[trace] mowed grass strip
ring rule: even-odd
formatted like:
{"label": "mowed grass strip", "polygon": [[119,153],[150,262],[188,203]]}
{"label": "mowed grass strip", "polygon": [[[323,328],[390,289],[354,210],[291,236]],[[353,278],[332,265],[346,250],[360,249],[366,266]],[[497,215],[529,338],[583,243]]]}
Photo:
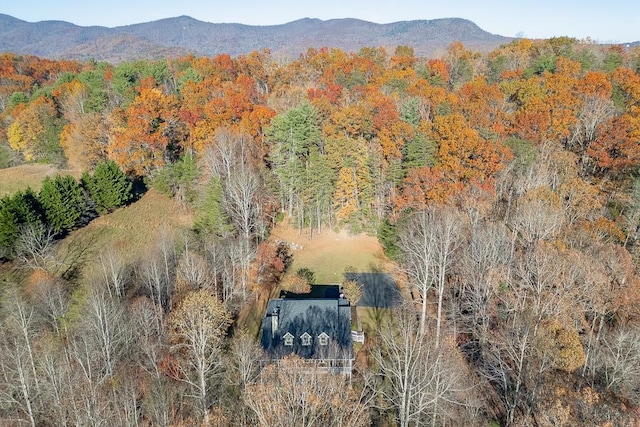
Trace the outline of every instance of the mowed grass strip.
{"label": "mowed grass strip", "polygon": [[39,191],[42,181],[48,176],[55,176],[56,174],[65,175],[71,175],[78,179],[82,174],[76,171],[59,170],[50,165],[44,164],[25,164],[9,168],[0,169],[0,197],[12,194],[18,191],[25,190],[28,186],[35,191]]}

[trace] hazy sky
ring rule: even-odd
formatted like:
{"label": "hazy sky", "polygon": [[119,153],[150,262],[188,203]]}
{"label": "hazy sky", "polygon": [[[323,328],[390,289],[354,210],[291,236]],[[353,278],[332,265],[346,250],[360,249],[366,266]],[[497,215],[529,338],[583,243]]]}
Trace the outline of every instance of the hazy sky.
{"label": "hazy sky", "polygon": [[599,42],[626,42],[640,40],[640,1],[636,0],[465,0],[400,0],[394,1],[368,0],[212,0],[80,0],[5,0],[0,6],[0,12],[30,22],[46,20],[64,20],[81,26],[98,25],[111,27],[151,21],[164,18],[186,15],[202,21],[214,23],[241,23],[251,25],[270,25],[281,24],[305,17],[318,18],[323,20],[352,17],[378,23],[386,23],[405,20],[457,17],[469,19],[488,32],[505,36],[518,36],[532,38],[547,38],[555,36],[570,36],[580,39],[588,37]]}

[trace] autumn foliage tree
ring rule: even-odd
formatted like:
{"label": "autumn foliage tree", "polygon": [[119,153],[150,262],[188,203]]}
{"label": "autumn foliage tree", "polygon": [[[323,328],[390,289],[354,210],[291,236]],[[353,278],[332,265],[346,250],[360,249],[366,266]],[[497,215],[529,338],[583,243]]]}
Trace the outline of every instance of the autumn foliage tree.
{"label": "autumn foliage tree", "polygon": [[586,152],[595,162],[595,167],[601,174],[620,175],[634,169],[640,164],[640,151],[638,150],[637,143],[631,136],[632,132],[630,118],[628,115],[622,115],[600,125],[596,132],[596,136]]}
{"label": "autumn foliage tree", "polygon": [[114,136],[110,142],[108,149],[109,157],[115,161],[125,172],[130,172],[141,176],[151,173],[172,159],[179,150],[180,136],[172,132],[177,122],[177,106],[175,98],[171,95],[165,95],[151,77],[143,80],[139,89],[139,94],[129,106],[113,118],[116,124],[113,130]]}
{"label": "autumn foliage tree", "polygon": [[256,260],[253,265],[253,279],[258,287],[269,290],[276,286],[283,275],[291,264],[292,260],[289,250],[286,243],[275,244],[272,242],[267,241],[258,245]]}
{"label": "autumn foliage tree", "polygon": [[42,96],[25,106],[16,119],[7,129],[7,138],[11,148],[23,154],[26,160],[41,160],[61,164],[65,163],[60,155],[62,151],[59,144],[60,122],[55,104],[52,99]]}

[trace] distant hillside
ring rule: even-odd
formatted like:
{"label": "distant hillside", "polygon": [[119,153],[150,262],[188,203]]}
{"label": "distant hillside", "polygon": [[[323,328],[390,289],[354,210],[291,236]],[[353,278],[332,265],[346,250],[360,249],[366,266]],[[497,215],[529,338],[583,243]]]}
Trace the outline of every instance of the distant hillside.
{"label": "distant hillside", "polygon": [[55,59],[94,59],[102,61],[115,62],[140,58],[149,59],[192,53],[198,55],[213,55],[224,53],[236,56],[267,47],[275,57],[296,57],[310,48],[330,47],[352,52],[358,51],[362,47],[386,47],[391,53],[398,45],[408,45],[414,48],[416,55],[427,57],[442,53],[451,42],[460,41],[468,48],[480,51],[488,51],[510,41],[510,38],[488,33],[470,21],[456,18],[405,21],[388,24],[378,24],[355,19],[338,19],[325,21],[307,18],[281,25],[267,26],[251,26],[239,24],[216,24],[203,22],[186,16],[164,19],[156,21],[112,28],[94,26],[84,27],[61,21],[46,21],[30,23],[0,13],[0,51],[28,54]]}

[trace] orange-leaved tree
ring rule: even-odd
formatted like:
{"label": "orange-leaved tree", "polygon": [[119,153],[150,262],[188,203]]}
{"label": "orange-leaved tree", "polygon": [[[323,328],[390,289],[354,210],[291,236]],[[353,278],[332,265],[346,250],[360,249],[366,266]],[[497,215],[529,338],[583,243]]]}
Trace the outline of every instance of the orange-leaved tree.
{"label": "orange-leaved tree", "polygon": [[636,168],[640,165],[640,148],[636,139],[632,138],[632,119],[627,113],[621,116],[613,118],[599,126],[597,130],[595,139],[591,144],[587,150],[586,154],[595,160],[595,167],[598,172],[612,176],[619,176],[627,172]]}
{"label": "orange-leaved tree", "polygon": [[147,174],[164,165],[167,157],[171,141],[170,128],[177,123],[177,103],[174,96],[164,94],[161,89],[157,87],[152,77],[143,80],[139,88],[139,93],[131,104],[117,115],[117,111],[113,113],[117,123],[113,130],[113,135],[108,148],[109,157],[113,159],[124,170],[141,176]]}
{"label": "orange-leaved tree", "polygon": [[432,138],[440,144],[437,154],[437,165],[449,180],[467,183],[481,183],[494,177],[505,166],[505,162],[511,158],[511,152],[500,143],[487,140],[481,137],[477,131],[471,127],[461,114],[456,113],[448,115],[434,117],[432,133]]}

